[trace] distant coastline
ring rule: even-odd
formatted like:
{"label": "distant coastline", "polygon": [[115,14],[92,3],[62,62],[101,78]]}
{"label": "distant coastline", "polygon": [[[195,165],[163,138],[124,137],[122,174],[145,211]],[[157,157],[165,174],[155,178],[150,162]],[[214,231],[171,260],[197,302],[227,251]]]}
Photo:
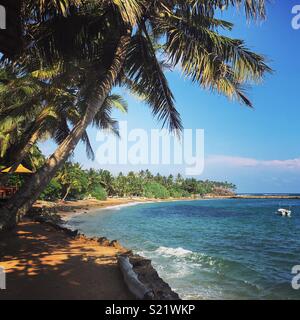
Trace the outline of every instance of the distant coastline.
{"label": "distant coastline", "polygon": [[149,203],[162,202],[199,201],[203,200],[242,199],[258,199],[300,200],[300,194],[243,194],[221,195],[211,194],[209,195],[178,198],[158,199],[139,197],[125,198],[109,198],[106,200],[98,200],[94,199],[70,201],[59,202],[39,201],[37,202],[32,210],[33,212],[46,213],[56,213],[66,221],[74,216],[88,213],[92,211],[103,209],[107,210],[111,209],[115,209],[118,207],[136,205]]}
{"label": "distant coastline", "polygon": [[208,195],[203,195],[205,196],[198,198],[201,199],[300,199],[300,194],[288,194],[262,193],[243,193],[239,194],[223,195],[214,194]]}
{"label": "distant coastline", "polygon": [[240,199],[300,199],[300,194],[238,194],[233,197],[233,198]]}

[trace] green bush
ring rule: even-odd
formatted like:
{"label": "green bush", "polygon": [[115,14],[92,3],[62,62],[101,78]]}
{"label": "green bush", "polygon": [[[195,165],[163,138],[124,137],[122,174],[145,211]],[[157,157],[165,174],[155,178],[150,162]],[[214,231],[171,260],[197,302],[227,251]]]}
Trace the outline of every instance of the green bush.
{"label": "green bush", "polygon": [[182,190],[182,197],[189,197],[192,195],[190,193],[185,190]]}
{"label": "green bush", "polygon": [[107,194],[106,190],[102,187],[100,186],[96,186],[98,187],[95,187],[91,193],[91,196],[97,199],[98,200],[106,200],[107,198]]}
{"label": "green bush", "polygon": [[40,197],[41,200],[46,200],[53,201],[61,198],[61,194],[62,188],[60,184],[56,179],[52,179],[47,187],[43,192]]}
{"label": "green bush", "polygon": [[144,187],[144,196],[148,198],[165,199],[170,197],[170,194],[166,187],[156,182],[148,182],[150,183],[146,183]]}
{"label": "green bush", "polygon": [[169,191],[171,197],[176,198],[178,198],[183,197],[183,190],[178,188],[171,188]]}

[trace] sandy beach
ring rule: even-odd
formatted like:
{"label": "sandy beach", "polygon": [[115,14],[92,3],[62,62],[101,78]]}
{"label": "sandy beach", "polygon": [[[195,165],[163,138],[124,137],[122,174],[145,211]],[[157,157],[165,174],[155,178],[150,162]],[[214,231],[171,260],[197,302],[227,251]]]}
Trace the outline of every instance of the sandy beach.
{"label": "sandy beach", "polygon": [[[25,219],[15,230],[0,235],[0,265],[5,268],[7,275],[7,290],[0,290],[0,299],[106,299],[110,300],[127,299],[134,299],[125,285],[117,263],[117,255],[126,251],[123,247],[117,248],[100,245],[96,240],[88,239],[81,237],[73,238],[50,226]],[[43,202],[38,202],[34,208],[55,208],[61,216],[65,218],[77,212],[82,213],[95,208],[102,208],[129,203],[130,201],[125,199],[121,200],[100,201],[92,200],[56,204]]]}
{"label": "sandy beach", "polygon": [[[54,227],[44,223],[34,222],[32,218],[27,218],[13,230],[0,235],[0,266],[5,268],[7,276],[7,290],[0,290],[0,299],[44,299],[107,300],[134,299],[125,284],[117,262],[117,255],[126,253],[128,250],[122,247],[119,243],[112,245],[115,241],[105,240],[103,244],[97,239],[89,239],[84,236],[73,237]],[[106,201],[88,200],[55,203],[39,201],[34,205],[34,211],[48,213],[55,213],[65,221],[74,215],[87,213],[91,210],[109,208],[131,204],[150,202],[146,199],[110,199]],[[156,273],[152,271],[154,277],[156,282]]]}
{"label": "sandy beach", "polygon": [[41,201],[37,201],[33,208],[36,210],[41,210],[39,209],[49,210],[56,213],[62,217],[63,219],[67,219],[77,214],[82,214],[92,210],[109,208],[117,206],[130,204],[135,202],[140,203],[147,202],[147,200],[140,199],[118,198],[111,198],[102,201],[94,199],[82,200],[75,201],[53,202]]}
{"label": "sandy beach", "polygon": [[103,201],[94,199],[71,201],[57,202],[37,201],[34,206],[33,211],[42,211],[46,212],[55,213],[59,215],[64,221],[66,221],[74,216],[84,214],[94,210],[103,209],[112,209],[119,206],[123,206],[140,204],[147,203],[162,202],[185,201],[199,200],[201,199],[189,198],[173,198],[165,199],[143,198],[138,197],[136,198],[109,198]]}
{"label": "sandy beach", "polygon": [[0,237],[0,247],[1,265],[7,271],[7,290],[0,290],[0,299],[101,299],[113,300],[133,298],[125,286],[122,276],[117,264],[117,255],[124,252],[123,248],[118,249],[111,247],[101,246],[97,241],[83,238],[77,238],[73,239],[49,226],[29,221],[24,221],[12,232],[4,234]]}

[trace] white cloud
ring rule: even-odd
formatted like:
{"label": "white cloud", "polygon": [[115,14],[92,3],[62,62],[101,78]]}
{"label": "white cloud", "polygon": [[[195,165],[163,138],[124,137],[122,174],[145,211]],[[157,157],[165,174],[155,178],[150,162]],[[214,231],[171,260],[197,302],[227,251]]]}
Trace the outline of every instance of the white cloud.
{"label": "white cloud", "polygon": [[300,170],[300,158],[291,159],[283,160],[260,160],[253,158],[242,157],[238,157],[222,155],[213,155],[207,157],[206,162],[207,165],[220,165],[234,167],[261,167],[286,170],[284,169]]}

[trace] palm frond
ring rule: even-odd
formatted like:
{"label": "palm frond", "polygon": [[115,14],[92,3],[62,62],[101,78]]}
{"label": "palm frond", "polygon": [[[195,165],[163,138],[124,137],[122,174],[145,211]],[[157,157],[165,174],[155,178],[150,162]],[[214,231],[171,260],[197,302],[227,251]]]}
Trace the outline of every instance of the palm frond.
{"label": "palm frond", "polygon": [[118,8],[119,12],[123,19],[125,23],[130,24],[133,28],[139,20],[140,20],[144,10],[145,0],[112,0],[112,1],[117,8]]}
{"label": "palm frond", "polygon": [[118,121],[114,120],[111,115],[112,111],[112,105],[106,102],[101,107],[97,113],[93,120],[93,125],[99,129],[104,130],[111,132],[117,136],[119,137],[119,132]]}
{"label": "palm frond", "polygon": [[71,6],[79,6],[84,1],[80,0],[43,0],[33,1],[31,0],[26,3],[26,6],[28,9],[37,11],[37,15],[38,14],[42,16],[47,16],[51,12],[53,12],[58,13],[66,17],[69,13],[69,10]]}
{"label": "palm frond", "polygon": [[235,7],[238,9],[243,9],[245,14],[248,19],[265,19],[266,15],[266,0],[189,0],[187,1],[195,10],[203,12],[204,9],[206,14],[209,9],[211,14],[214,14],[214,10],[218,9],[223,11],[228,9],[230,7]]}
{"label": "palm frond", "polygon": [[94,152],[91,144],[90,141],[89,137],[86,131],[85,131],[83,135],[81,140],[83,141],[86,147],[86,152],[87,156],[89,159],[94,161],[95,157],[95,153]]}
{"label": "palm frond", "polygon": [[152,109],[153,113],[158,119],[159,121],[163,121],[163,126],[167,123],[170,130],[181,130],[182,126],[180,116],[174,105],[174,97],[170,89],[166,78],[157,59],[155,52],[149,40],[141,34],[137,34],[132,38],[128,52],[126,64],[127,66],[126,75],[131,81],[131,85],[130,89],[137,93],[145,97],[145,101],[149,104]]}
{"label": "palm frond", "polygon": [[[179,19],[176,17],[165,17],[157,22],[157,27],[160,31],[164,31],[167,36],[165,49],[170,61],[174,66],[179,65],[182,69],[184,74],[193,81],[198,83],[205,88],[217,89],[221,92],[230,97],[227,90],[220,90],[225,87],[220,85],[221,79],[226,80],[230,68],[230,77],[233,78],[233,82],[240,85],[249,81],[260,81],[266,72],[271,72],[271,70],[267,65],[264,57],[252,52],[246,48],[243,41],[229,38],[219,34],[218,31],[207,28],[199,18],[198,14],[190,13],[188,17],[181,14]],[[241,99],[244,101],[248,103],[247,99]],[[177,10],[177,15],[181,12]]]}
{"label": "palm frond", "polygon": [[128,105],[126,101],[124,100],[122,96],[116,94],[112,94],[106,98],[102,107],[104,106],[104,108],[114,108],[118,110],[123,113],[127,113],[128,111]]}

